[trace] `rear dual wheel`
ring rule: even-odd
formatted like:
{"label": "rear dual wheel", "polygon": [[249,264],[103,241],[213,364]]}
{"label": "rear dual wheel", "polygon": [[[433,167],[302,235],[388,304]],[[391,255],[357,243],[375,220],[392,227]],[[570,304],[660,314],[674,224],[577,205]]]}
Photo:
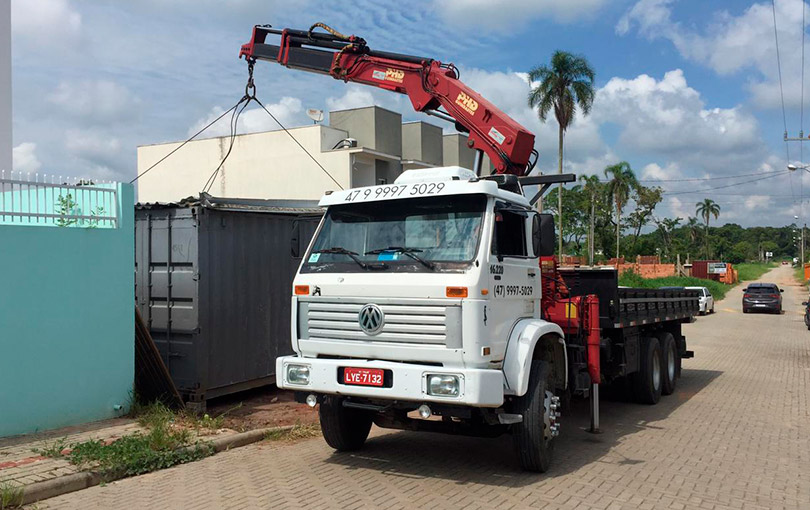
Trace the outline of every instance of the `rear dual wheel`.
{"label": "rear dual wheel", "polygon": [[677,378],[679,374],[680,357],[678,355],[676,343],[673,335],[668,332],[663,332],[658,337],[662,351],[661,363],[662,377],[662,395],[669,395],[673,393],[675,389]]}
{"label": "rear dual wheel", "polygon": [[639,362],[639,370],[632,374],[633,386],[635,393],[636,399],[641,403],[653,405],[659,401],[662,393],[663,375],[662,350],[658,338],[654,337],[648,337],[641,340],[641,356]]}

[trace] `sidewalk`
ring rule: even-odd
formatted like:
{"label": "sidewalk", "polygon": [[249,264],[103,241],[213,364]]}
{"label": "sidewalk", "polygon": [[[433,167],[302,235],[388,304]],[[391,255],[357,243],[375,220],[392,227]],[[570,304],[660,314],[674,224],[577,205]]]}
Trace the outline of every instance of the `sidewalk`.
{"label": "sidewalk", "polygon": [[53,448],[58,444],[64,444],[66,448],[71,444],[92,440],[100,440],[111,442],[123,436],[145,430],[133,419],[114,419],[81,426],[71,427],[43,433],[0,439],[0,482],[8,482],[17,486],[25,486],[38,482],[44,481],[79,472],[79,468],[71,464],[65,459],[59,459],[42,456],[34,451]]}
{"label": "sidewalk", "polygon": [[[70,463],[67,456],[70,452],[70,446],[88,441],[102,441],[108,445],[123,437],[139,433],[146,433],[147,429],[138,424],[135,419],[114,419],[84,425],[64,428],[46,432],[0,439],[0,489],[7,488],[22,489],[25,503],[31,503],[45,498],[97,484],[100,479],[95,474]],[[217,444],[228,444],[230,440],[245,440],[239,436],[245,436],[230,429],[223,428],[214,430],[194,430],[194,437],[203,441],[210,442],[218,452]],[[54,457],[57,450],[62,454],[62,458]]]}

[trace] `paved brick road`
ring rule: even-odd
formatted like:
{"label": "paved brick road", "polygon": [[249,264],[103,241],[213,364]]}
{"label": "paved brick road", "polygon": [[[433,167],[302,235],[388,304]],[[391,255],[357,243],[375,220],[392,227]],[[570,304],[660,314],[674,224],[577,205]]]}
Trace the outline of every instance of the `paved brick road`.
{"label": "paved brick road", "polygon": [[199,462],[48,500],[46,508],[102,508],[117,509],[154,508],[333,508],[343,510],[358,508],[713,508],[810,508],[810,414],[808,410],[810,371],[810,333],[802,324],[800,289],[792,283],[790,268],[779,267],[765,277],[785,287],[785,315],[743,315],[740,311],[740,289],[731,291],[714,316],[701,318],[685,332],[697,358],[687,361],[677,393],[653,407],[617,402],[603,402],[603,435],[593,436],[581,430],[588,424],[587,408],[581,404],[565,417],[552,471],[544,475],[525,474],[517,468],[508,437],[492,440],[397,432],[378,431],[359,455],[335,454],[318,438],[295,444],[262,444],[238,449]]}

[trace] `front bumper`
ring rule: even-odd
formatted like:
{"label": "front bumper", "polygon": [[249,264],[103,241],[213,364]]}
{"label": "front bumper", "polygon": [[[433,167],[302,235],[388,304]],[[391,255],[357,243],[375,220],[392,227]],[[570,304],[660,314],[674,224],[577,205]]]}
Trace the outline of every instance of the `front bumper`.
{"label": "front bumper", "polygon": [[[438,367],[425,365],[351,359],[318,359],[295,356],[278,357],[276,361],[277,387],[285,389],[306,392],[364,397],[378,399],[433,402],[478,407],[500,407],[503,403],[503,373],[499,370]],[[347,385],[339,381],[338,375],[340,367],[372,368],[390,370],[392,375],[390,387],[379,387]],[[458,376],[460,380],[460,388],[459,395],[454,397],[428,395],[426,385],[427,374],[449,374]],[[308,365],[310,369],[309,385],[293,384],[288,381],[286,368],[288,364]]]}

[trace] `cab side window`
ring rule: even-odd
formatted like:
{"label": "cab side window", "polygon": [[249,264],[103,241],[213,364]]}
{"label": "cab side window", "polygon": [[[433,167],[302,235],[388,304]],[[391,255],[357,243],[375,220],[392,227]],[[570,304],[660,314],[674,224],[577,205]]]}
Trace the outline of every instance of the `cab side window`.
{"label": "cab side window", "polygon": [[523,257],[527,256],[526,229],[525,224],[526,216],[518,213],[507,211],[496,211],[495,234],[493,238],[492,249],[492,254],[507,257],[511,256],[518,257]]}

